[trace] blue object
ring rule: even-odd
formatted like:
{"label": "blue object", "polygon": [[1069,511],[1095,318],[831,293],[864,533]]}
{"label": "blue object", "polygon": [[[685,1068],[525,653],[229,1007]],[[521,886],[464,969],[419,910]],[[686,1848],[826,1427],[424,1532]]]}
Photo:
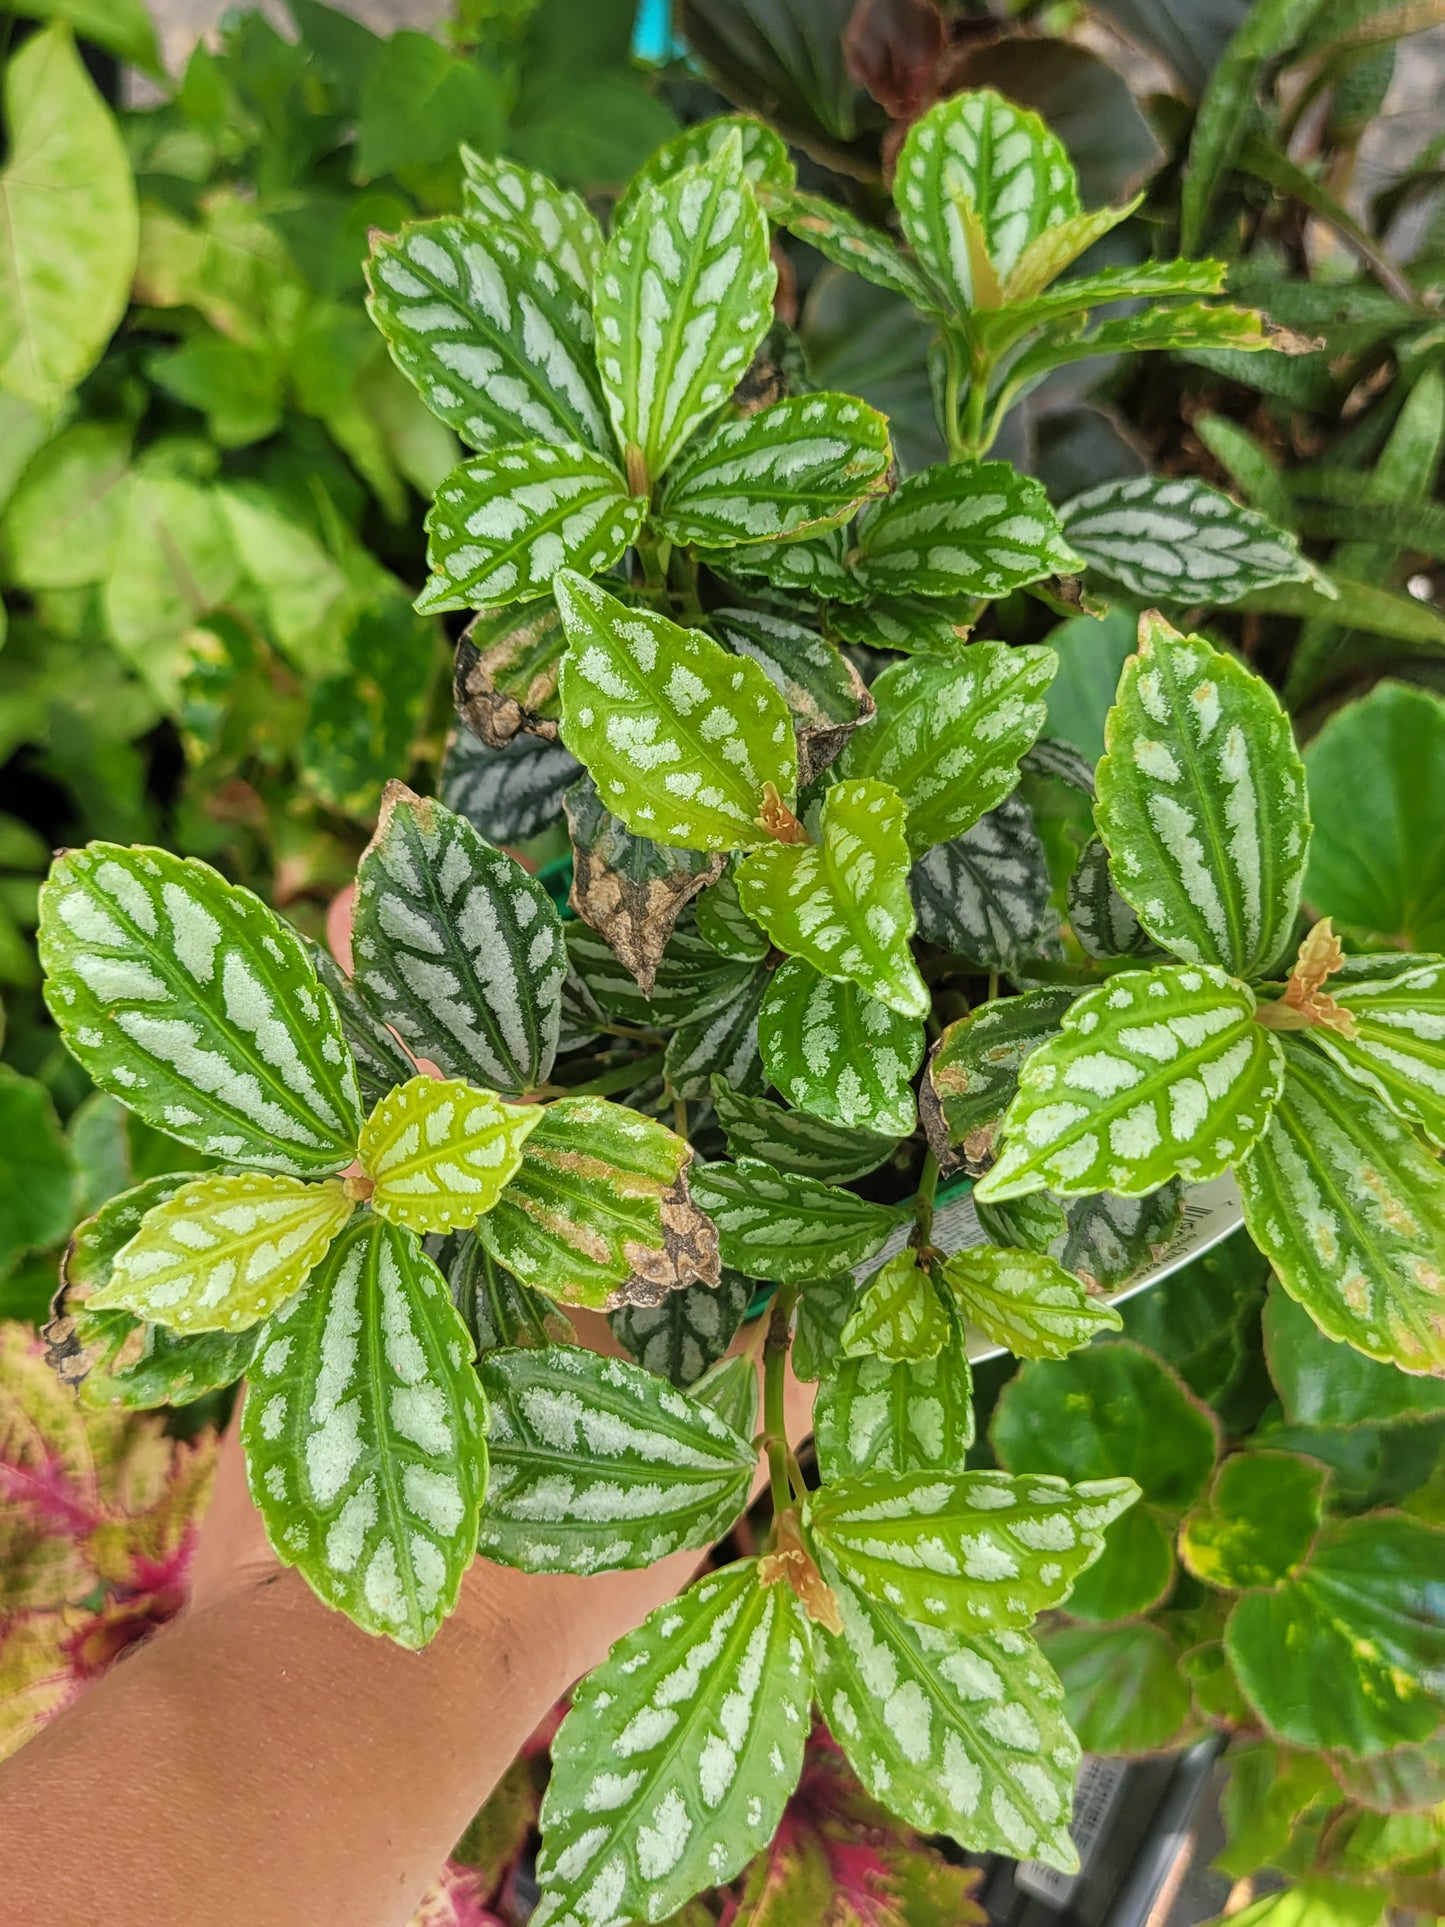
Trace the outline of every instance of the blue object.
{"label": "blue object", "polygon": [[685,58],[688,49],[674,31],[671,0],[639,0],[634,21],[631,48],[633,58],[640,63],[661,68]]}

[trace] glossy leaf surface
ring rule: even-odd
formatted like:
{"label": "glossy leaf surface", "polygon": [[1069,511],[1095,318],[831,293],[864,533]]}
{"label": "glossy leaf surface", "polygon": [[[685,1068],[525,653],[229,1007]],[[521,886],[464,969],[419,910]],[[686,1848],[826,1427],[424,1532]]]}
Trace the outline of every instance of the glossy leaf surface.
{"label": "glossy leaf surface", "polygon": [[895,1139],[911,1133],[917,1118],[911,1082],[923,1055],[924,1031],[915,1019],[901,1015],[856,985],[826,977],[801,958],[791,957],[772,973],[759,1016],[758,1035],[763,1062],[774,1085],[800,1110],[842,1129],[860,1129]]}
{"label": "glossy leaf surface", "polygon": [[1031,957],[1057,952],[1057,919],[1050,909],[1050,881],[1046,850],[1028,805],[1014,793],[959,836],[930,850],[915,863],[909,879],[921,937],[988,970],[1006,970]]}
{"label": "glossy leaf surface", "polygon": [[724,1267],[716,1287],[695,1283],[670,1293],[659,1306],[628,1306],[612,1314],[610,1322],[615,1337],[639,1363],[676,1387],[691,1387],[723,1357],[740,1326],[753,1296],[753,1281]]}
{"label": "glossy leaf surface", "polygon": [[771,1100],[738,1091],[715,1074],[710,1087],[714,1108],[733,1158],[753,1158],[776,1168],[841,1186],[879,1167],[897,1146],[897,1138],[864,1130],[830,1124],[807,1112],[787,1108]]}
{"label": "glossy leaf surface", "polygon": [[733,1163],[715,1163],[698,1170],[693,1177],[693,1198],[717,1225],[722,1261],[749,1277],[787,1283],[821,1279],[866,1261],[878,1252],[902,1217],[899,1211],[806,1177],[777,1171],[748,1157]]}
{"label": "glossy leaf surface", "polygon": [[857,574],[870,593],[997,597],[1043,577],[1080,566],[1039,483],[1021,475],[1004,461],[942,465],[913,476],[865,516],[859,528]]}
{"label": "glossy leaf surface", "polygon": [[374,1186],[369,1202],[377,1214],[420,1234],[467,1228],[492,1207],[521,1162],[523,1142],[543,1119],[539,1106],[512,1106],[463,1082],[416,1077],[381,1101],[362,1128],[358,1159]]}
{"label": "glossy leaf surface", "polygon": [[841,1347],[846,1356],[875,1356],[892,1364],[936,1357],[950,1334],[948,1314],[927,1272],[920,1265],[915,1250],[906,1249],[885,1262],[867,1284],[841,1333]]}
{"label": "glossy leaf surface", "polygon": [[1059,1358],[1085,1345],[1102,1332],[1121,1329],[1119,1312],[1089,1295],[1081,1281],[1046,1255],[1028,1251],[978,1246],[951,1255],[943,1269],[943,1278],[956,1295],[968,1320],[1019,1358]]}
{"label": "glossy leaf surface", "polygon": [[1313,573],[1292,535],[1275,527],[1266,517],[1195,478],[1141,476],[1107,482],[1072,498],[1059,512],[1067,539],[1090,566],[1142,599],[1189,604],[1227,605],[1258,589],[1283,581],[1309,579]]}

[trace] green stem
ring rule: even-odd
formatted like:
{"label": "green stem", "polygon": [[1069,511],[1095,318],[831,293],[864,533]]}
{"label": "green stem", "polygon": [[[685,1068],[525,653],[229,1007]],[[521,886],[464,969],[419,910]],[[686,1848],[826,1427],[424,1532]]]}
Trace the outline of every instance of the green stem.
{"label": "green stem", "polygon": [[786,1366],[790,1342],[792,1315],[797,1295],[796,1286],[780,1286],[773,1300],[763,1354],[764,1374],[763,1414],[770,1487],[775,1523],[793,1504],[793,1491],[789,1473],[790,1452],[787,1439],[785,1410]]}
{"label": "green stem", "polygon": [[673,551],[669,566],[669,577],[673,587],[674,598],[683,614],[701,621],[705,615],[698,592],[698,566],[694,558],[684,549],[678,548]]}
{"label": "green stem", "polygon": [[957,343],[950,337],[945,342],[946,364],[945,391],[943,408],[945,433],[951,459],[959,459],[966,453],[960,434],[959,414],[962,373],[961,358]]}
{"label": "green stem", "polygon": [[987,999],[991,1001],[998,999],[1000,978],[998,970],[989,972]]}
{"label": "green stem", "polygon": [[909,1242],[917,1249],[923,1249],[931,1245],[932,1237],[935,1199],[940,1176],[938,1160],[930,1148],[926,1153],[914,1202],[914,1229]]}

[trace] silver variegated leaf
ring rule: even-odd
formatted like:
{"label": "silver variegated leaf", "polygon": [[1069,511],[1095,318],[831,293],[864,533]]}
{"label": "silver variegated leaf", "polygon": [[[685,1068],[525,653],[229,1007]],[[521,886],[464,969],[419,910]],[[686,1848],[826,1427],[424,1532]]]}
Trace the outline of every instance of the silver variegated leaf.
{"label": "silver variegated leaf", "polygon": [[356,1075],[335,1005],[321,985],[304,939],[246,890],[227,884],[207,865],[158,850],[97,843],[58,857],[41,892],[39,943],[47,1003],[69,1049],[95,1082],[159,1130],[216,1157],[299,1175],[336,1172],[351,1161],[360,1121]]}
{"label": "silver variegated leaf", "polygon": [[724,1266],[716,1287],[695,1284],[669,1294],[657,1307],[628,1306],[610,1315],[613,1335],[642,1366],[676,1386],[687,1389],[723,1357],[740,1326],[753,1296],[753,1281]]}
{"label": "silver variegated leaf", "polygon": [[438,786],[440,802],[463,817],[488,841],[497,844],[526,840],[562,817],[564,791],[581,773],[581,767],[560,743],[544,740],[540,735],[520,734],[500,748],[490,748],[464,727],[451,733]]}
{"label": "silver variegated leaf", "polygon": [[899,1138],[829,1123],[805,1111],[786,1108],[770,1099],[740,1091],[716,1074],[709,1083],[714,1109],[733,1157],[758,1159],[782,1172],[812,1177],[826,1183],[843,1185],[877,1168],[892,1154]]}
{"label": "silver variegated leaf", "polygon": [[503,225],[526,238],[536,254],[561,270],[585,298],[590,292],[596,266],[605,242],[595,218],[580,197],[541,174],[501,155],[483,156],[464,144],[460,149],[463,167],[462,202],[464,210],[486,228]]}
{"label": "silver variegated leaf", "polygon": [[[951,1476],[962,1468],[974,1436],[972,1381],[961,1322],[950,1304],[943,1304],[947,1328],[944,1342],[933,1356],[898,1364],[876,1356],[849,1357],[841,1351],[841,1330],[827,1356],[818,1360],[820,1379],[814,1413],[815,1447],[823,1480],[828,1484],[865,1477],[906,1474],[930,1469]],[[857,1293],[848,1300],[849,1318],[856,1313]],[[812,1287],[801,1302],[807,1306],[813,1299]]]}
{"label": "silver variegated leaf", "polygon": [[840,1356],[841,1332],[859,1297],[856,1276],[850,1269],[824,1279],[809,1282],[799,1297],[790,1363],[797,1377],[805,1381],[817,1380]]}
{"label": "silver variegated leaf", "polygon": [[445,1281],[409,1232],[364,1214],[342,1233],[304,1291],[270,1320],[252,1368],[241,1431],[251,1492],[278,1557],[299,1569],[318,1595],[364,1628],[413,1648],[425,1645],[452,1607],[476,1546],[478,1513],[487,1475],[485,1402],[471,1360],[471,1339],[450,1301]]}
{"label": "silver variegated leaf", "polygon": [[692,1181],[693,1198],[717,1225],[722,1261],[751,1278],[787,1283],[823,1279],[876,1255],[906,1214],[896,1208],[867,1201],[854,1194],[796,1174],[784,1174],[756,1160],[744,1157],[735,1163],[717,1162],[696,1170]]}
{"label": "silver variegated leaf", "polygon": [[520,235],[459,215],[405,225],[398,236],[374,236],[368,267],[369,311],[399,366],[431,410],[475,449],[533,440],[583,445],[602,455],[612,449],[593,357],[593,324],[585,298],[573,280]]}
{"label": "silver variegated leaf", "polygon": [[555,743],[559,733],[560,701],[558,682],[566,637],[551,593],[545,599],[480,609],[457,643],[453,679],[455,708],[470,732],[491,748],[504,748],[524,730]]}
{"label": "silver variegated leaf", "polygon": [[737,890],[735,857],[729,857],[727,866],[716,882],[703,891],[694,903],[694,917],[698,935],[724,958],[752,963],[762,962],[770,948],[766,936],[743,911]]}
{"label": "silver variegated leaf", "polygon": [[809,1626],[800,1603],[785,1583],[761,1584],[757,1560],[745,1560],[706,1576],[614,1646],[606,1661],[584,1681],[553,1745],[553,1768],[542,1810],[543,1842],[537,1869],[542,1892],[534,1927],[597,1927],[623,1920],[663,1921],[699,1891],[727,1881],[770,1841],[800,1774],[812,1692]]}
{"label": "silver variegated leaf", "polygon": [[1255,999],[1248,987],[1212,966],[1163,966],[1154,970],[1123,973],[1077,999],[1063,1016],[1060,1032],[1029,1056],[1005,1120],[1003,1152],[977,1189],[990,1202],[1044,1188],[1074,1196],[1104,1190],[1137,1197],[1177,1175],[1202,1183],[1234,1165],[1262,1134],[1284,1082],[1284,1058],[1276,1037],[1255,1021]]}
{"label": "silver variegated leaf", "polygon": [[426,520],[430,577],[415,605],[423,613],[509,604],[546,594],[558,568],[565,566],[596,574],[611,568],[640,532],[647,506],[645,499],[632,495],[612,462],[577,444],[536,441],[495,447],[460,464],[440,482]]}
{"label": "silver variegated leaf", "polygon": [[867,1283],[841,1334],[842,1353],[850,1357],[876,1356],[894,1364],[935,1358],[950,1335],[948,1310],[915,1249],[908,1246],[886,1261]]}
{"label": "silver variegated leaf", "polygon": [[345,971],[321,944],[309,941],[307,948],[320,982],[330,994],[355,1065],[361,1099],[368,1108],[415,1074],[415,1064],[392,1032],[374,1017]]}
{"label": "silver variegated leaf", "polygon": [[860,521],[855,573],[867,593],[996,598],[1045,576],[1077,570],[1081,561],[1065,537],[1041,485],[1000,461],[940,465],[909,478],[885,501],[869,511]]}
{"label": "silver variegated leaf", "polygon": [[1086,563],[1140,598],[1190,605],[1224,605],[1278,582],[1311,579],[1316,572],[1299,551],[1296,539],[1263,516],[1193,476],[1145,476],[1116,479],[1072,498],[1058,513],[1066,537]]}
{"label": "silver variegated leaf", "polygon": [[543,1111],[536,1105],[512,1105],[461,1080],[441,1080],[418,1075],[380,1101],[362,1128],[357,1157],[372,1186],[368,1202],[375,1213],[420,1234],[466,1229],[491,1207],[520,1164],[525,1140],[542,1121]]}
{"label": "silver variegated leaf", "polygon": [[1076,994],[1072,989],[1038,988],[1012,997],[992,1000],[945,1029],[930,1057],[925,1079],[942,1119],[941,1143],[933,1146],[941,1162],[948,1147],[958,1147],[969,1170],[978,1176],[992,1159],[1001,1122],[1017,1090],[1021,1067],[1031,1053],[1055,1034]]}
{"label": "silver variegated leaf", "polygon": [[898,596],[873,598],[853,606],[834,606],[827,611],[827,631],[840,641],[868,648],[894,650],[902,653],[955,655],[968,641],[971,627],[965,601],[959,614],[946,605],[923,597]]}
{"label": "silver variegated leaf", "polygon": [[714,1411],[641,1366],[569,1345],[492,1351],[481,1359],[477,1372],[490,1410],[490,1476],[478,1543],[484,1557],[526,1571],[583,1573],[644,1567],[678,1549],[706,1547],[728,1529],[745,1505],[757,1455]]}
{"label": "silver variegated leaf", "polygon": [[918,1019],[902,1016],[855,984],[824,977],[802,958],[792,957],[771,974],[758,1020],[758,1038],[763,1062],[771,1081],[791,1104],[829,1124],[895,1140],[909,1135],[917,1122],[912,1083],[925,1051],[925,1033]]}
{"label": "silver variegated leaf", "polygon": [[783,697],[792,715],[798,750],[800,788],[833,762],[856,728],[874,715],[874,699],[853,665],[832,642],[800,624],[766,612],[724,608],[709,617],[718,636],[733,651],[758,663]]}
{"label": "silver variegated leaf", "polygon": [[1140,924],[1133,907],[1120,895],[1113,881],[1108,850],[1101,837],[1094,835],[1085,845],[1067,883],[1067,905],[1071,930],[1088,956],[1102,959],[1163,954]]}
{"label": "silver variegated leaf", "polygon": [[718,1360],[690,1389],[695,1399],[709,1405],[742,1437],[752,1439],[757,1431],[760,1400],[760,1393],[757,1360],[749,1353],[745,1352]]}
{"label": "silver variegated leaf", "polygon": [[791,191],[797,174],[783,139],[762,121],[750,115],[729,114],[690,124],[648,158],[633,176],[615,208],[614,221],[624,220],[647,188],[661,185],[686,169],[699,167],[720,156],[736,136],[742,173],[764,199],[772,200]]}
{"label": "silver variegated leaf", "polygon": [[1179,1230],[1184,1208],[1184,1185],[1177,1178],[1139,1197],[1120,1197],[1105,1193],[1069,1200],[1066,1212],[1066,1235],[1059,1254],[1062,1266],[1095,1289],[1112,1291],[1162,1256]]}
{"label": "silver variegated leaf", "polygon": [[1376,958],[1368,975],[1353,976],[1347,959],[1345,971],[1329,980],[1328,992],[1353,1021],[1353,1035],[1348,1036],[1328,1026],[1315,1026],[1309,1033],[1311,1041],[1344,1070],[1370,1088],[1393,1111],[1424,1134],[1437,1148],[1445,1148],[1445,959],[1400,956],[1391,970]]}
{"label": "silver variegated leaf", "polygon": [[542,1346],[576,1342],[573,1325],[548,1296],[525,1285],[499,1265],[483,1243],[468,1231],[445,1240],[437,1262],[448,1279],[452,1300],[471,1333],[478,1355],[501,1347]]}
{"label": "silver variegated leaf", "polygon": [[689,1103],[708,1099],[711,1079],[717,1073],[738,1088],[753,1095],[763,1090],[767,1080],[759,1052],[758,1029],[761,1004],[769,982],[767,970],[756,968],[728,1000],[712,1010],[680,1021],[666,1047],[662,1072],[673,1095]]}
{"label": "silver variegated leaf", "polygon": [[1058,950],[1056,919],[1051,910],[1048,859],[1028,804],[1015,793],[991,810],[963,834],[930,850],[915,863],[909,877],[921,937],[989,971],[1009,970],[1026,957],[1040,958]]}
{"label": "silver variegated leaf", "polygon": [[844,530],[836,529],[790,541],[744,545],[719,551],[700,551],[701,557],[723,580],[743,585],[745,590],[759,582],[792,595],[846,602],[860,601],[867,592],[850,568],[848,543]]}
{"label": "silver variegated leaf", "polygon": [[545,889],[512,858],[488,844],[465,818],[393,781],[386,787],[375,834],[359,865],[353,941],[356,984],[378,1016],[397,1030],[417,1056],[432,1060],[449,1077],[466,1078],[517,1095],[545,1083],[555,1054],[566,956],[559,918]]}
{"label": "silver variegated leaf", "polygon": [[566,924],[564,939],[573,969],[603,1013],[631,1027],[666,1031],[706,1015],[732,1002],[755,973],[756,964],[722,957],[684,919],[674,931],[658,967],[650,993],[644,996],[635,978],[600,935],[578,919]]}
{"label": "silver variegated leaf", "polygon": [[1106,1330],[1122,1329],[1120,1313],[1089,1294],[1083,1282],[1046,1255],[1031,1251],[978,1246],[951,1255],[942,1272],[968,1320],[1018,1358],[1061,1358]]}
{"label": "silver variegated leaf", "polygon": [[1445,1179],[1439,1163],[1382,1102],[1315,1049],[1313,1035],[1282,1038],[1288,1076],[1266,1132],[1240,1164],[1237,1173],[1248,1233],[1272,1263],[1280,1282],[1328,1336],[1410,1372],[1445,1373],[1445,1277],[1440,1264],[1445,1245]]}
{"label": "silver variegated leaf", "polygon": [[887,233],[861,220],[844,207],[815,194],[795,191],[788,196],[776,218],[798,239],[817,250],[828,262],[858,274],[862,279],[902,297],[922,312],[946,312],[947,299]]}
{"label": "silver variegated leaf", "polygon": [[1097,767],[1096,822],[1110,853],[1113,879],[1150,936],[1167,950],[1191,961],[1221,965],[1239,977],[1256,977],[1270,967],[1291,935],[1307,855],[1309,823],[1304,772],[1287,719],[1266,683],[1198,636],[1183,637],[1155,615],[1141,618],[1138,652],[1127,660],[1106,725],[1107,754]]}

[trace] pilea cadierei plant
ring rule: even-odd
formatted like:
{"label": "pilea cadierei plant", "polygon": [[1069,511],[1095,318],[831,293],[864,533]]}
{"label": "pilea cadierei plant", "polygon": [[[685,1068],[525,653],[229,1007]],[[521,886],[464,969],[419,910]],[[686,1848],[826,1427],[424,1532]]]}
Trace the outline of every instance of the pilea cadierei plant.
{"label": "pilea cadierei plant", "polygon": [[[1196,605],[1310,571],[1288,539],[1212,490],[1161,483],[1060,518],[1037,483],[985,457],[1009,399],[1070,356],[1196,340],[1267,349],[1259,317],[1195,303],[1082,330],[1094,305],[1215,292],[1216,263],[1171,263],[1058,279],[1127,209],[1084,215],[1066,156],[1036,118],[976,93],[924,115],[901,151],[895,192],[909,252],[798,191],[783,144],[748,120],[694,128],[648,164],[603,231],[582,201],[512,163],[467,157],[469,209],[373,242],[372,314],[422,398],[476,450],[437,490],[424,607],[478,611],[458,659],[458,698],[490,764],[458,750],[437,802],[393,784],[358,872],[351,976],[243,890],[162,851],[97,844],[59,858],[44,892],[40,941],[51,1011],[93,1081],[218,1167],[150,1181],[106,1204],[71,1240],[51,1348],[88,1400],[149,1405],[248,1379],[243,1437],[252,1491],[278,1554],[359,1625],[417,1647],[437,1631],[475,1554],[527,1570],[597,1573],[713,1545],[740,1517],[761,1455],[773,1506],[765,1548],[708,1573],[624,1640],[582,1686],[558,1736],[543,1817],[540,1922],[661,1921],[767,1846],[798,1775],[815,1704],[869,1793],[917,1829],[1067,1868],[1075,1740],[1032,1622],[1066,1599],[1140,1492],[1132,1478],[973,1466],[972,1344],[1058,1361],[1121,1324],[1106,1295],[1175,1236],[1188,1185],[1235,1173],[1249,1233],[1321,1331],[1408,1372],[1445,1372],[1441,959],[1354,955],[1299,909],[1310,831],[1302,766],[1274,696],[1240,661],[1150,612],[1119,687],[1099,770],[1042,733],[1053,651],[969,637],[988,602],[1022,588],[1066,604],[1083,565],[1167,601],[1197,563]],[[884,418],[851,395],[813,393],[772,313],[771,221],[905,293],[937,320],[949,463],[899,480]],[[516,837],[566,803],[577,921],[484,834],[506,779]],[[1064,895],[1028,801],[1053,785],[1093,818]],[[1441,1692],[1383,1650],[1369,1692],[1411,1706],[1390,1732],[1439,1724]],[[804,1477],[781,1418],[788,1362],[817,1384],[815,1482]],[[984,1242],[950,1250],[936,1187],[958,1168],[975,1178]],[[565,1307],[608,1311],[630,1361],[577,1345]],[[724,1356],[758,1288],[771,1295],[761,1360]],[[1262,1678],[1289,1622],[1259,1610],[1252,1656]]]}

